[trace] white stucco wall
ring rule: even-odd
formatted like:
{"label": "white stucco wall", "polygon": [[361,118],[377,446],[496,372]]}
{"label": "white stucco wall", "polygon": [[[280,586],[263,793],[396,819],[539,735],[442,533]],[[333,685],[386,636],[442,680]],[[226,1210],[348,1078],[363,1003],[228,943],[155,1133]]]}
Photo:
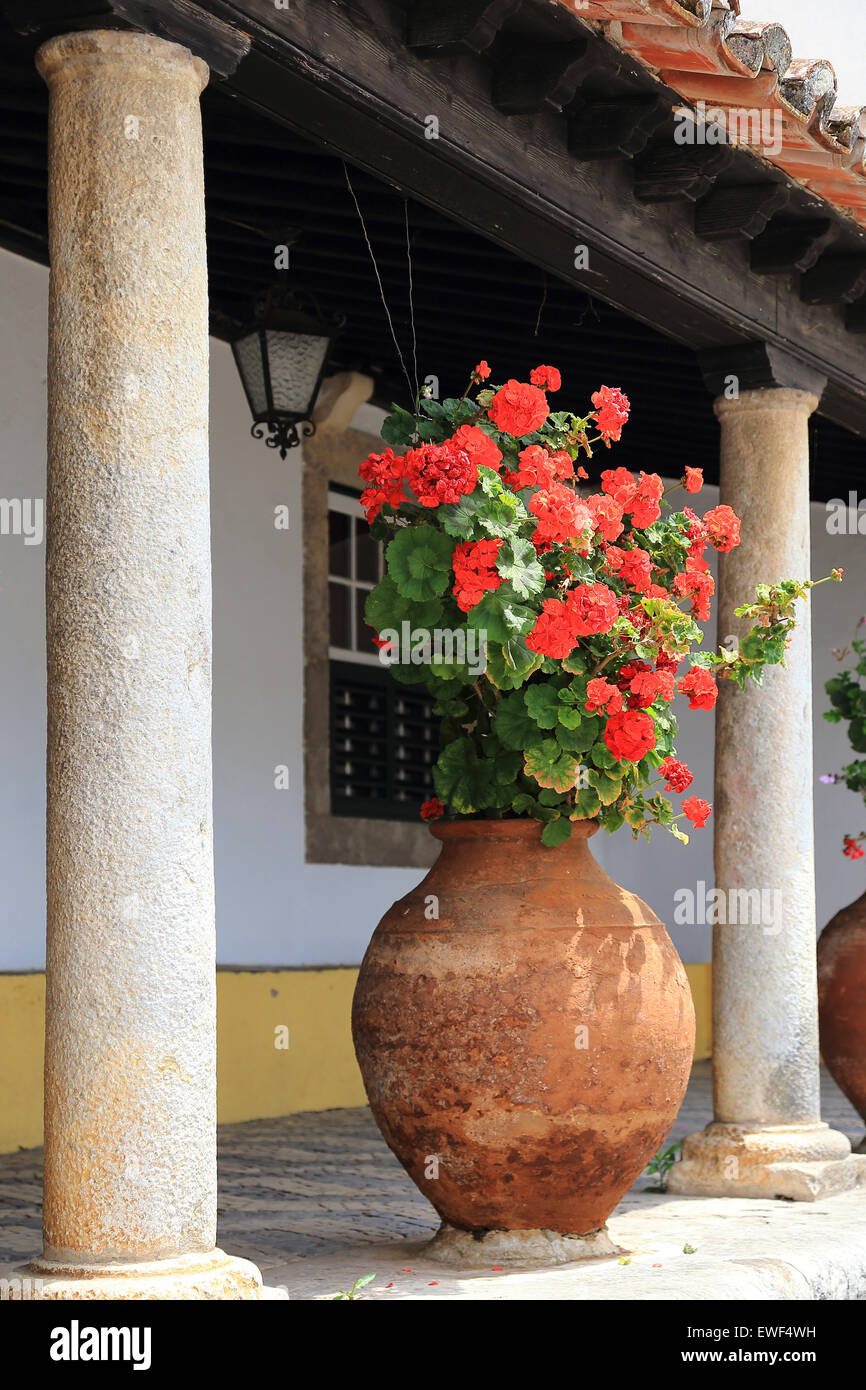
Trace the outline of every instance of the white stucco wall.
{"label": "white stucco wall", "polygon": [[[302,689],[300,484],[298,466],[250,438],[247,407],[228,347],[212,343],[211,432],[214,589],[214,763],[218,958],[222,964],[295,965],[358,962],[379,915],[419,877],[415,871],[304,864],[303,853]],[[43,572],[44,546],[26,546],[21,536],[0,536],[0,641],[4,655],[0,697],[3,755],[0,784],[0,970],[38,968],[44,962],[44,769],[45,721]],[[0,298],[5,310],[0,341],[0,497],[44,497],[46,270],[0,251]],[[849,570],[845,585],[824,585],[814,596],[816,680],[816,775],[848,760],[840,729],[821,720],[824,680],[836,668],[828,648],[843,645],[866,607],[865,538],[827,536],[824,508],[813,507],[815,575],[841,564]],[[710,828],[695,832],[688,850],[666,835],[635,846],[627,831],[593,840],[599,859],[620,882],[640,893],[670,923],[676,889],[713,881]],[[863,890],[866,870],[840,856],[841,835],[866,825],[866,811],[854,795],[816,782],[820,923]],[[712,800],[712,715],[683,711],[680,752],[695,773],[694,793]],[[673,935],[685,961],[709,958],[709,927],[674,927]],[[274,507],[287,503],[293,521],[288,533],[274,529]],[[274,767],[290,766],[290,790],[274,790]],[[708,490],[699,500],[706,507],[717,499]],[[370,411],[357,420],[368,428]]]}

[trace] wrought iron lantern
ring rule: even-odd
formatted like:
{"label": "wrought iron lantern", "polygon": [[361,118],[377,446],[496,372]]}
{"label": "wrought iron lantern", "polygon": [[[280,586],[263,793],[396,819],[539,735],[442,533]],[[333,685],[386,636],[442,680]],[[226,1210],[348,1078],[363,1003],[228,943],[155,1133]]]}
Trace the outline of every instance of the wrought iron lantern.
{"label": "wrought iron lantern", "polygon": [[254,323],[240,332],[231,344],[233,353],[254,420],[251,433],[257,440],[266,436],[266,446],[279,449],[281,459],[300,442],[298,426],[306,437],[316,432],[311,418],[333,340],[341,323],[325,321],[295,309],[266,306]]}

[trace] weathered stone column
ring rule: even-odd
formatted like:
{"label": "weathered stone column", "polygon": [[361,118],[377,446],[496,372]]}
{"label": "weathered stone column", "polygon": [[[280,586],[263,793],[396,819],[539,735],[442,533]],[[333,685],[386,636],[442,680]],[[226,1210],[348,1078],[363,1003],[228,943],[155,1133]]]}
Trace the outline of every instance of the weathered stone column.
{"label": "weathered stone column", "polygon": [[43,1298],[257,1298],[261,1280],[254,1266],[214,1250],[216,1210],[215,1095],[215,970],[211,787],[211,608],[208,451],[208,332],[200,94],[208,75],[206,65],[178,45],[136,32],[96,31],[67,34],[43,45],[36,62],[50,89],[49,179],[50,281],[47,600],[48,655],[48,905],[44,1253],[28,1270],[44,1278]]}
{"label": "weathered stone column", "polygon": [[[713,1060],[715,1120],[703,1133],[685,1140],[682,1162],[674,1167],[668,1189],[679,1193],[812,1199],[854,1186],[859,1161],[851,1156],[849,1140],[820,1121],[813,823],[812,688],[810,611],[808,603],[798,605],[798,624],[786,656],[786,667],[768,670],[763,685],[740,692],[732,682],[720,682],[715,741],[715,882],[724,893],[725,919],[713,928]],[[772,387],[742,391],[738,399],[717,398],[714,406],[721,423],[721,497],[744,521],[741,545],[719,559],[719,638],[744,633],[749,624],[734,616],[734,608],[752,599],[757,583],[810,576],[808,420],[819,399],[805,390]]]}

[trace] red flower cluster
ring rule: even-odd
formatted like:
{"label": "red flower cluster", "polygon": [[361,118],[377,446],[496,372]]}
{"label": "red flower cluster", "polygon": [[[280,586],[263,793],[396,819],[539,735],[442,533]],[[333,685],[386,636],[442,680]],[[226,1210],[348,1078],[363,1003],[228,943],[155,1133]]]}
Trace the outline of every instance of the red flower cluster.
{"label": "red flower cluster", "polygon": [[596,635],[608,632],[619,616],[619,607],[617,597],[609,587],[602,583],[576,585],[567,595],[566,604],[573,616],[576,636],[581,637]]}
{"label": "red flower cluster", "polygon": [[693,796],[682,803],[683,812],[696,828],[702,828],[711,814],[711,806],[705,801]]}
{"label": "red flower cluster", "polygon": [[659,772],[665,779],[666,784],[664,788],[665,792],[674,791],[681,793],[688,789],[693,780],[693,776],[685,764],[669,755],[662,762],[659,767]]}
{"label": "red flower cluster", "polygon": [[555,392],[561,388],[561,376],[559,370],[549,365],[541,365],[531,370],[530,380],[533,385],[543,390]]}
{"label": "red flower cluster", "polygon": [[496,393],[488,409],[488,415],[495,425],[504,432],[520,438],[535,432],[545,423],[548,413],[548,404],[545,395],[538,387],[518,381],[512,378]]}
{"label": "red flower cluster", "polygon": [[617,540],[623,530],[623,511],[617,499],[604,493],[595,493],[586,498],[586,504],[593,518],[596,532],[603,541],[611,543]]}
{"label": "red flower cluster", "polygon": [[444,806],[438,797],[434,796],[422,804],[420,811],[420,816],[422,820],[429,821],[441,818],[444,814],[445,810]]}
{"label": "red flower cluster", "polygon": [[360,466],[359,472],[362,479],[370,485],[361,493],[360,504],[365,510],[367,521],[372,523],[384,504],[388,504],[396,508],[406,500],[403,485],[405,466],[403,457],[395,455],[389,446],[381,456],[372,452]]}
{"label": "red flower cluster", "polygon": [[655,724],[650,716],[641,710],[624,710],[612,716],[608,721],[603,734],[604,742],[611,753],[620,761],[638,762],[655,746],[656,740]]}
{"label": "red flower cluster", "polygon": [[661,511],[659,503],[664,491],[664,484],[658,475],[641,472],[639,480],[635,480],[633,476],[627,469],[620,467],[614,470],[605,470],[602,474],[602,485],[604,492],[615,499],[623,511],[631,514],[633,526],[642,529],[650,525],[659,518]]}
{"label": "red flower cluster", "polygon": [[858,842],[853,837],[844,836],[843,854],[853,860],[861,859],[866,852]]}
{"label": "red flower cluster", "polygon": [[690,709],[699,709],[710,710],[715,706],[718,695],[718,688],[716,682],[707,670],[701,667],[693,666],[679,682],[677,687],[680,692],[688,696]]}
{"label": "red flower cluster", "polygon": [[652,561],[648,552],[638,547],[626,550],[616,546],[609,546],[605,553],[606,562],[609,568],[639,593],[646,593],[652,582]]}
{"label": "red flower cluster", "polygon": [[628,687],[630,692],[629,708],[648,708],[658,699],[669,701],[674,699],[674,677],[670,670],[663,669],[654,671],[641,672],[632,677]]}
{"label": "red flower cluster", "polygon": [[592,713],[602,710],[609,715],[619,713],[622,707],[622,697],[618,688],[603,678],[598,677],[589,680],[587,687],[588,698],[585,704],[585,708]]}
{"label": "red flower cluster", "polygon": [[608,632],[620,614],[616,596],[605,584],[577,585],[569,592],[565,600],[553,599],[544,600],[541,614],[525,640],[530,650],[553,658],[562,659],[570,654],[580,637]]}
{"label": "red flower cluster", "polygon": [[427,444],[409,450],[404,457],[406,477],[419,503],[429,508],[457,502],[461,496],[473,492],[478,476],[477,467],[465,449],[452,439],[441,444]]}
{"label": "red flower cluster", "polygon": [[558,478],[573,476],[573,463],[569,454],[563,450],[551,453],[539,445],[530,445],[519,452],[520,469],[504,473],[504,483],[514,491],[533,486],[550,488]]}
{"label": "red flower cluster", "polygon": [[588,508],[570,487],[554,483],[548,489],[535,492],[529,503],[529,511],[539,520],[533,538],[537,547],[548,548],[550,544],[567,541],[588,535],[592,524],[592,516]]}
{"label": "red flower cluster", "polygon": [[619,388],[611,388],[603,385],[591,397],[592,404],[596,407],[596,416],[597,426],[608,448],[611,440],[620,441],[622,429],[629,416],[630,404],[628,399]]}
{"label": "red flower cluster", "polygon": [[703,485],[703,474],[701,470],[686,465],[684,476],[682,480],[686,490],[689,494],[697,493]]}
{"label": "red flower cluster", "polygon": [[502,461],[502,454],[495,441],[478,426],[472,425],[463,425],[455,432],[452,442],[467,453],[472,462],[479,467],[483,466],[497,471]]}
{"label": "red flower cluster", "polygon": [[712,575],[705,569],[690,569],[691,561],[687,561],[687,572],[675,576],[672,587],[673,593],[680,597],[691,597],[691,610],[698,621],[707,621],[710,616],[710,599],[715,589],[715,582]]}
{"label": "red flower cluster", "polygon": [[495,560],[502,543],[498,538],[473,542],[461,542],[455,548],[452,561],[455,578],[454,595],[461,610],[467,613],[480,601],[484,593],[499,588],[503,580],[495,568]]}
{"label": "red flower cluster", "polygon": [[728,552],[740,543],[740,520],[729,506],[723,504],[704,514],[703,521],[710,543],[717,551]]}

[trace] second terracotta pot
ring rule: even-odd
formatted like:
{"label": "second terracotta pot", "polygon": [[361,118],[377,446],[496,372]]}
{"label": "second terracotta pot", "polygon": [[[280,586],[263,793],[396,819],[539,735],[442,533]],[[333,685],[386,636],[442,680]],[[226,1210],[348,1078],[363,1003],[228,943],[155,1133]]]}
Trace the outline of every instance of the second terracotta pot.
{"label": "second terracotta pot", "polygon": [[595,861],[586,844],[596,825],[578,822],[570,840],[555,850],[542,846],[538,822],[469,821],[432,827],[444,850],[422,883],[390,909],[376,930],[361,967],[353,1009],[354,1043],[373,1113],[387,1142],[440,1215],[455,1227],[470,1231],[539,1229],[581,1235],[598,1230],[668,1133],[685,1092],[693,1054],[694,1014],[686,973],[662,923],[640,899],[616,885]]}
{"label": "second terracotta pot", "polygon": [[[827,924],[818,941],[818,972],[820,1043],[823,1059],[839,1087],[866,1121],[866,892],[859,899],[843,909]],[[865,1139],[857,1151],[864,1152]]]}

